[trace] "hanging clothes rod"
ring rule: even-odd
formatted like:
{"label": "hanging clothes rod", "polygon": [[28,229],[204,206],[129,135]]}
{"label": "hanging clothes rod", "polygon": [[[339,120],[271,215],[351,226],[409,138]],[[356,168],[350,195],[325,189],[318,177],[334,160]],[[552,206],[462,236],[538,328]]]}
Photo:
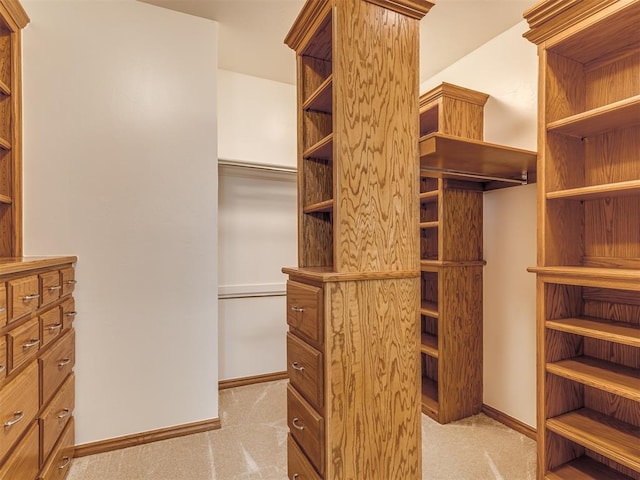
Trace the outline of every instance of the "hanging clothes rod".
{"label": "hanging clothes rod", "polygon": [[420,168],[421,172],[435,173],[453,175],[461,177],[490,181],[495,181],[526,185],[528,182],[528,172],[523,171],[520,179],[516,179],[512,178],[491,176],[468,172],[432,167],[421,166]]}
{"label": "hanging clothes rod", "polygon": [[218,166],[231,167],[246,168],[265,171],[294,174],[297,173],[297,169],[294,167],[281,166],[269,164],[266,164],[224,159],[220,158],[218,161]]}

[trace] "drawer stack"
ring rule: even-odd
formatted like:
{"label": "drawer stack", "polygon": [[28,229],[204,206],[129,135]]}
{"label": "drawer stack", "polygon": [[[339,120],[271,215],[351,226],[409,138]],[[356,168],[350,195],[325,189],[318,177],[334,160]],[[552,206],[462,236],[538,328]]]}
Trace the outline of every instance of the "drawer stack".
{"label": "drawer stack", "polygon": [[0,423],[0,480],[48,480],[65,478],[73,454],[74,434],[72,413],[74,408],[74,391],[75,335],[72,323],[76,315],[73,294],[76,282],[74,269],[75,257],[13,260],[0,264]]}

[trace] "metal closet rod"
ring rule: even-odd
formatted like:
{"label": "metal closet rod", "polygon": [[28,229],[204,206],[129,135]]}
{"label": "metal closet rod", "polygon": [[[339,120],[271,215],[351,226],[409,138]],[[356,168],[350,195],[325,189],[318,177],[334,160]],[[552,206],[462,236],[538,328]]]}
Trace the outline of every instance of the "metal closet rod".
{"label": "metal closet rod", "polygon": [[218,161],[218,166],[224,166],[246,168],[254,169],[258,170],[275,172],[296,174],[297,170],[295,167],[291,167],[281,166],[266,164],[224,159],[220,158]]}
{"label": "metal closet rod", "polygon": [[495,181],[526,185],[528,182],[528,172],[523,171],[520,179],[509,178],[505,177],[500,177],[485,175],[469,172],[433,167],[421,167],[420,170],[424,172],[437,173],[441,173],[458,176],[490,181]]}

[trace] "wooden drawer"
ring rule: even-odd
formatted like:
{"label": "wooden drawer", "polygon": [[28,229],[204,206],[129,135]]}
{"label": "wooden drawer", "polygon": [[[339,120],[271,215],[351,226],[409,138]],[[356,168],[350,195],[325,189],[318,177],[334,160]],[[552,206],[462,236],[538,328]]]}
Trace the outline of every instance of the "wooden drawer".
{"label": "wooden drawer", "polygon": [[9,347],[9,364],[12,371],[24,363],[32,359],[36,358],[40,344],[40,331],[38,319],[34,318],[19,327],[12,330],[8,333]]}
{"label": "wooden drawer", "polygon": [[7,298],[6,285],[3,281],[0,285],[0,327],[6,325],[8,320],[7,303]]}
{"label": "wooden drawer", "polygon": [[32,427],[0,470],[0,480],[33,480],[37,476],[39,467],[38,463],[39,453],[39,443],[38,426],[35,422]]}
{"label": "wooden drawer", "polygon": [[74,291],[76,283],[75,276],[75,270],[73,267],[63,268],[60,272],[62,281],[62,296],[68,295]]}
{"label": "wooden drawer", "polygon": [[6,336],[2,335],[4,336],[0,336],[0,381],[4,380],[6,376],[8,368],[8,358],[7,345]]}
{"label": "wooden drawer", "polygon": [[0,421],[1,425],[0,430],[0,459],[4,457],[11,447],[27,428],[35,417],[38,411],[38,369],[35,361],[0,391]]}
{"label": "wooden drawer", "polygon": [[323,292],[322,288],[293,281],[287,281],[287,322],[292,329],[300,336],[306,340],[319,346],[323,344],[323,332],[324,328],[323,315]]}
{"label": "wooden drawer", "polygon": [[43,306],[56,300],[60,297],[62,289],[60,272],[58,270],[50,272],[46,272],[39,275],[41,300],[40,305]]}
{"label": "wooden drawer", "polygon": [[63,332],[63,323],[61,315],[61,310],[59,307],[55,307],[40,315],[39,314],[40,330],[40,336],[43,347],[58,337]]}
{"label": "wooden drawer", "polygon": [[321,409],[323,405],[323,381],[324,375],[322,361],[322,354],[318,351],[290,333],[287,333],[287,369],[289,378],[292,385],[317,409]]}
{"label": "wooden drawer", "polygon": [[38,276],[34,275],[9,281],[8,286],[9,316],[10,322],[38,309],[40,299]]}
{"label": "wooden drawer", "polygon": [[40,416],[40,433],[42,441],[42,463],[47,459],[61,433],[70,419],[75,406],[75,375],[72,373],[67,379]]}
{"label": "wooden drawer", "polygon": [[75,440],[74,435],[74,421],[73,416],[68,422],[61,436],[52,453],[41,472],[38,480],[62,480],[67,474],[73,457]]}
{"label": "wooden drawer", "polygon": [[72,328],[76,315],[75,306],[75,302],[72,296],[63,302],[61,306],[62,312],[63,330],[67,330]]}
{"label": "wooden drawer", "polygon": [[288,480],[322,480],[322,477],[316,472],[291,436],[290,434],[287,439],[288,451],[287,459],[288,461]]}
{"label": "wooden drawer", "polygon": [[48,351],[38,360],[40,364],[41,388],[41,405],[46,404],[51,397],[66,378],[72,371],[75,361],[75,333],[73,330],[68,333],[63,335],[61,339]]}
{"label": "wooden drawer", "polygon": [[302,397],[291,385],[287,385],[287,421],[290,432],[318,472],[324,474],[324,420]]}

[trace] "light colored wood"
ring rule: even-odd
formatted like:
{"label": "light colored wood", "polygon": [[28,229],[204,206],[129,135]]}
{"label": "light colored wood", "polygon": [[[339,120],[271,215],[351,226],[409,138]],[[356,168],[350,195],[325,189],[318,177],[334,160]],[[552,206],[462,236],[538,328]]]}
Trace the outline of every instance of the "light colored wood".
{"label": "light colored wood", "polygon": [[72,330],[62,336],[55,346],[45,352],[38,360],[40,367],[40,396],[41,404],[46,404],[61,384],[71,372],[75,363],[75,331]]}
{"label": "light colored wood", "polygon": [[323,354],[299,339],[294,335],[287,333],[287,371],[291,383],[312,405],[318,409],[322,409],[324,405],[324,384],[325,370],[323,358]]}
{"label": "light colored wood", "polygon": [[324,341],[324,314],[323,307],[324,303],[323,291],[321,287],[288,280],[287,283],[287,323],[294,333],[320,349]]}
{"label": "light colored wood", "polygon": [[55,307],[39,315],[40,331],[41,347],[45,346],[59,337],[63,330],[63,324],[60,307]]}
{"label": "light colored wood", "polygon": [[397,279],[411,278],[415,278],[419,276],[419,271],[403,271],[381,272],[356,272],[352,273],[348,272],[343,273],[333,271],[331,267],[319,267],[297,268],[283,267],[282,272],[297,278],[301,281],[314,283],[318,282],[322,283],[327,282],[343,282],[357,280]]}
{"label": "light colored wood", "polygon": [[74,457],[80,457],[113,451],[134,446],[142,445],[158,441],[214,430],[221,429],[220,419],[216,418],[206,420],[138,433],[129,435],[90,443],[75,445]]}
{"label": "light colored wood", "polygon": [[10,372],[17,369],[22,365],[33,359],[37,356],[41,341],[40,338],[40,331],[38,319],[35,318],[12,330],[7,335],[10,347],[9,354],[9,358]]}
{"label": "light colored wood", "polygon": [[22,6],[18,0],[0,0],[0,15],[13,32],[23,29],[29,23],[30,19]]}
{"label": "light colored wood", "polygon": [[625,322],[617,322],[594,318],[581,317],[579,318],[566,318],[546,321],[546,328],[584,336],[632,346],[640,348],[640,328]]}
{"label": "light colored wood", "polygon": [[333,211],[334,207],[334,201],[331,199],[320,202],[306,206],[303,210],[304,213],[331,212]]}
{"label": "light colored wood", "polygon": [[261,383],[269,382],[288,379],[288,374],[285,370],[281,372],[277,372],[252,376],[223,380],[218,381],[218,390],[222,390]]}
{"label": "light colored wood", "polygon": [[303,110],[310,110],[325,113],[332,113],[332,77],[330,74],[321,84],[316,91],[309,96],[302,106]]}
{"label": "light colored wood", "polygon": [[7,324],[8,317],[7,304],[7,298],[6,285],[4,282],[0,282],[0,328]]}
{"label": "light colored wood", "polygon": [[65,427],[69,422],[72,417],[75,405],[75,375],[72,373],[65,381],[50,403],[46,407],[39,416],[40,434],[42,441],[42,464],[48,458]]}
{"label": "light colored wood", "polygon": [[32,480],[38,475],[38,457],[39,453],[38,446],[38,428],[37,424],[33,424],[31,428],[20,442],[14,452],[3,465],[0,466],[0,480]]}
{"label": "light colored wood", "polygon": [[73,327],[73,323],[76,317],[77,313],[75,309],[75,302],[73,298],[66,298],[61,305],[63,326],[63,331],[67,331]]}
{"label": "light colored wood", "polygon": [[546,198],[550,200],[555,199],[589,200],[625,196],[640,196],[640,180],[630,180],[628,181],[575,188],[563,190],[547,192]]}
{"label": "light colored wood", "polygon": [[18,279],[9,281],[8,286],[9,310],[9,321],[11,322],[34,311],[38,308],[40,296],[38,278],[35,274]]}
{"label": "light colored wood", "polygon": [[324,475],[325,467],[325,447],[324,420],[322,416],[316,412],[292,386],[288,384],[287,391],[287,423],[291,435],[296,441],[319,473]]}
{"label": "light colored wood", "polygon": [[631,477],[622,474],[618,471],[609,468],[600,463],[595,461],[588,457],[579,457],[579,458],[547,474],[545,478],[549,480],[631,480]]}
{"label": "light colored wood", "polygon": [[8,367],[7,345],[6,336],[0,336],[0,382],[6,378]]}
{"label": "light colored wood", "polygon": [[434,335],[430,335],[426,333],[421,333],[421,344],[420,351],[432,357],[437,358],[439,354],[438,351],[438,337]]}
{"label": "light colored wood", "polygon": [[44,466],[38,480],[60,480],[64,479],[68,472],[74,455],[75,425],[74,419],[72,417],[68,422],[55,447],[48,460]]}
{"label": "light colored wood", "polygon": [[52,302],[58,299],[62,291],[62,285],[59,271],[50,271],[39,275],[40,289],[40,305],[43,306]]}
{"label": "light colored wood", "polygon": [[288,477],[288,479],[305,480],[322,480],[321,478],[311,465],[309,461],[289,433],[287,440]]}
{"label": "light colored wood", "polygon": [[536,429],[507,414],[485,404],[482,404],[482,413],[510,428],[511,429],[520,433],[535,441],[537,437]]}

